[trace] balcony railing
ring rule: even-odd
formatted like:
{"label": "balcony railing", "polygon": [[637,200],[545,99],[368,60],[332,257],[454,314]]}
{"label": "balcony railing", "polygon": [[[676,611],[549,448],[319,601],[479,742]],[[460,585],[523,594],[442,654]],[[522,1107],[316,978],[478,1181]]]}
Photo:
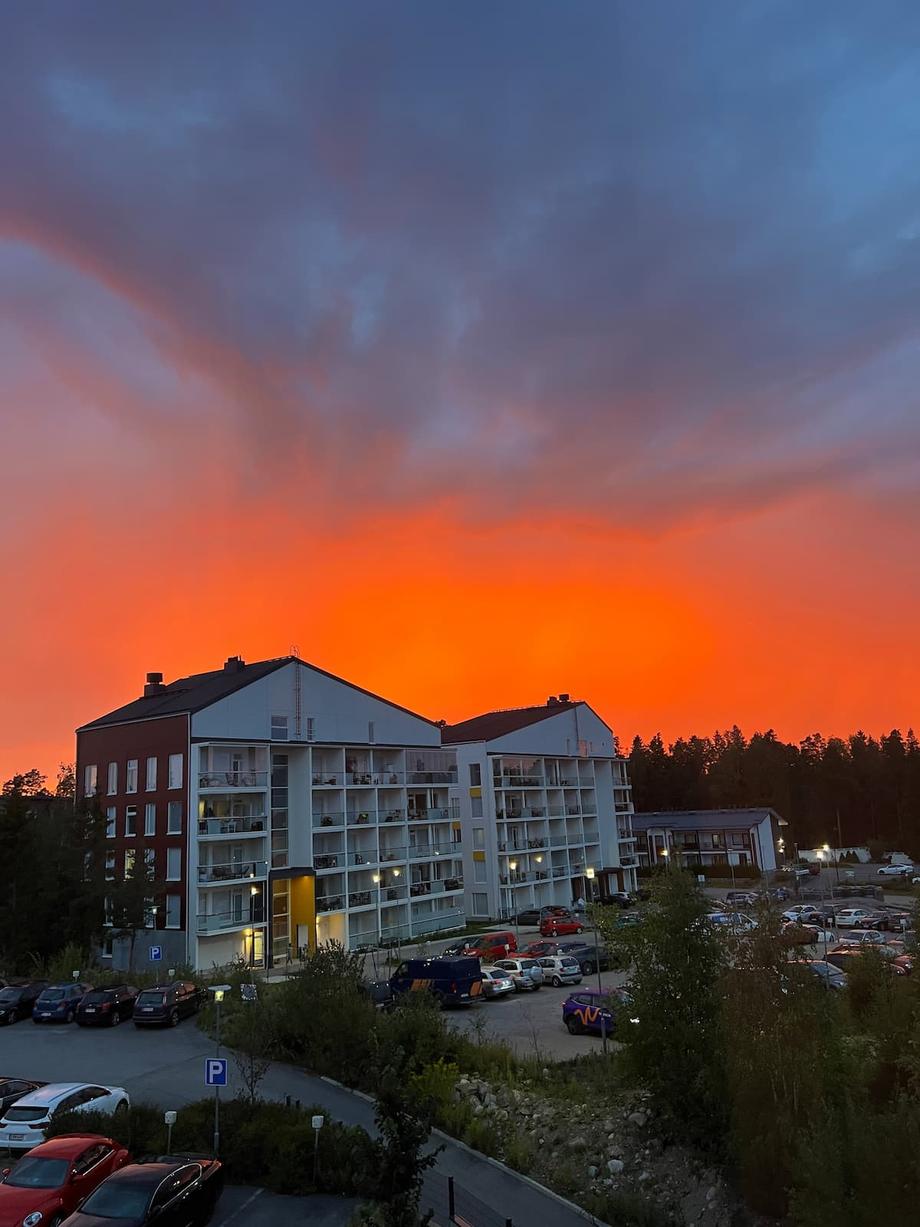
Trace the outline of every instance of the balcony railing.
{"label": "balcony railing", "polygon": [[212,771],[199,773],[198,782],[198,789],[250,788],[257,788],[262,789],[268,786],[268,771],[238,770],[223,771],[211,770]]}
{"label": "balcony railing", "polygon": [[313,813],[312,822],[314,829],[321,828],[331,828],[344,827],[345,823],[345,813],[338,811]]}
{"label": "balcony railing", "polygon": [[207,934],[245,927],[258,926],[265,923],[262,909],[253,909],[252,917],[247,916],[245,910],[234,910],[223,912],[201,914],[197,915],[197,933],[202,934]]}
{"label": "balcony railing", "polygon": [[267,861],[198,865],[198,881],[203,884],[222,883],[255,878],[264,878],[267,873]]}
{"label": "balcony railing", "polygon": [[265,814],[260,816],[240,816],[220,818],[214,817],[208,817],[198,820],[198,830],[199,836],[222,836],[255,833],[265,833],[267,826],[267,822]]}
{"label": "balcony railing", "polygon": [[314,868],[318,871],[334,870],[340,868],[344,863],[344,853],[321,853],[319,854],[314,854]]}
{"label": "balcony railing", "polygon": [[410,897],[417,897],[447,893],[463,889],[463,878],[449,878],[442,880],[421,880],[410,884]]}
{"label": "balcony railing", "polygon": [[545,780],[543,775],[529,773],[525,775],[510,773],[494,778],[495,785],[506,788],[538,788],[544,786]]}
{"label": "balcony railing", "polygon": [[457,768],[443,770],[414,770],[406,773],[406,782],[411,785],[426,784],[456,784],[458,780]]}
{"label": "balcony railing", "polygon": [[317,897],[316,902],[316,907],[317,913],[326,913],[344,910],[344,897],[341,893],[329,896]]}
{"label": "balcony railing", "polygon": [[407,897],[407,887],[405,883],[401,885],[381,887],[380,895],[382,904],[404,902]]}

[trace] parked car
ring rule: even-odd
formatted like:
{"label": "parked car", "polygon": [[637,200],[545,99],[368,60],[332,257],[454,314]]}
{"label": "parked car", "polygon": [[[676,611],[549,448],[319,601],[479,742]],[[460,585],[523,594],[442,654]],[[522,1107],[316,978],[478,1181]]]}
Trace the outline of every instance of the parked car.
{"label": "parked car", "polygon": [[469,1004],[482,996],[482,976],[479,958],[471,956],[460,956],[450,958],[410,959],[399,965],[389,980],[389,985],[394,995],[415,991],[430,992],[440,1005]]}
{"label": "parked car", "polygon": [[582,919],[574,916],[566,916],[553,915],[542,918],[540,925],[541,936],[548,937],[566,936],[573,934],[581,934],[584,930],[584,923]]}
{"label": "parked car", "polygon": [[813,925],[804,926],[809,934],[809,944],[816,945],[836,944],[838,941],[838,935],[832,930]]}
{"label": "parked car", "polygon": [[627,989],[600,990],[596,989],[581,989],[567,997],[562,1006],[563,1023],[571,1034],[613,1034],[618,1017],[629,1011],[633,1003]]}
{"label": "parked car", "polygon": [[510,973],[503,969],[495,967],[486,967],[481,970],[482,982],[482,995],[487,999],[508,995],[513,995],[515,991],[515,985]]}
{"label": "parked car", "polygon": [[799,904],[791,907],[783,911],[781,915],[783,920],[790,922],[810,923],[821,920],[821,914],[819,910],[815,905],[807,904]]}
{"label": "parked car", "polygon": [[542,970],[539,963],[536,959],[522,958],[512,958],[497,961],[495,966],[500,969],[506,971],[511,975],[516,991],[536,991],[542,986],[543,980]]}
{"label": "parked car", "polygon": [[881,912],[864,918],[861,927],[888,931],[901,932],[912,926],[912,918],[910,913],[901,911],[892,911],[888,912]]}
{"label": "parked car", "polygon": [[389,1010],[395,1005],[395,999],[388,980],[372,981],[364,982],[362,986],[367,995],[378,1012],[384,1012]]}
{"label": "parked car", "polygon": [[138,989],[128,985],[118,985],[106,988],[89,989],[78,1004],[76,1012],[76,1023],[81,1026],[92,1026],[96,1025],[115,1026],[126,1020],[131,1019],[138,994]]}
{"label": "parked car", "polygon": [[8,1169],[0,1182],[0,1223],[7,1224],[53,1227],[73,1212],[105,1179],[130,1161],[130,1154],[121,1144],[109,1138],[88,1134],[60,1135],[35,1147],[17,1161],[12,1170]]}
{"label": "parked car", "polygon": [[181,1019],[192,1016],[199,1010],[202,998],[201,992],[192,981],[176,981],[164,986],[146,989],[140,992],[135,1001],[132,1016],[135,1026],[139,1027],[156,1025],[171,1026],[177,1025]]}
{"label": "parked car", "polygon": [[604,947],[583,942],[561,943],[558,953],[572,956],[577,960],[584,976],[594,974],[598,969],[598,960],[602,971],[610,969],[611,963],[610,956]]}
{"label": "parked car", "polygon": [[707,919],[721,931],[748,932],[756,928],[756,921],[751,917],[741,913],[733,912],[718,912],[709,914]]}
{"label": "parked car", "polygon": [[822,960],[812,960],[804,964],[809,971],[820,979],[828,989],[841,990],[845,988],[847,983],[847,976],[845,972],[833,964]]}
{"label": "parked car", "polygon": [[890,877],[912,877],[915,871],[913,865],[900,865],[888,864],[882,866],[876,870],[877,876]]}
{"label": "parked car", "polygon": [[615,891],[599,900],[602,905],[609,906],[616,906],[622,909],[629,908],[635,906],[636,900],[627,891]]}
{"label": "parked car", "polygon": [[45,1083],[36,1081],[9,1077],[0,1077],[0,1119],[7,1108],[27,1094],[38,1089]]}
{"label": "parked car", "polygon": [[854,928],[839,937],[838,945],[845,946],[865,945],[882,946],[886,943],[882,933],[874,929]]}
{"label": "parked car", "polygon": [[859,907],[845,908],[837,912],[836,921],[838,927],[856,928],[861,927],[863,920],[871,918],[874,914],[865,908]]}
{"label": "parked car", "polygon": [[155,1223],[159,1227],[204,1227],[213,1216],[224,1187],[223,1167],[219,1159],[199,1158],[162,1157],[151,1161],[126,1165],[103,1181],[67,1221],[67,1227],[104,1227],[114,1221],[118,1227],[144,1227]]}
{"label": "parked car", "polygon": [[540,922],[540,910],[536,908],[530,908],[517,913],[513,919],[518,926],[537,926]]}
{"label": "parked car", "polygon": [[465,939],[445,948],[444,955],[451,957],[470,957],[479,958],[482,962],[490,963],[517,950],[517,941],[513,931],[497,931]]}
{"label": "parked car", "polygon": [[581,982],[583,973],[577,959],[570,955],[556,955],[543,957],[538,960],[542,973],[543,983],[550,983],[555,987],[559,987],[564,984],[577,984]]}
{"label": "parked car", "polygon": [[912,955],[908,954],[898,954],[892,961],[892,967],[899,974],[908,975],[913,973],[914,959]]}
{"label": "parked car", "polygon": [[12,980],[0,992],[0,1025],[7,1025],[23,1019],[31,1017],[35,1001],[48,984],[46,980]]}
{"label": "parked car", "polygon": [[753,892],[736,890],[727,891],[725,898],[726,908],[727,911],[736,911],[741,907],[750,907],[756,905],[758,896]]}
{"label": "parked car", "polygon": [[72,983],[50,985],[43,990],[35,1001],[32,1012],[33,1023],[56,1022],[71,1023],[75,1020],[77,1009],[89,986]]}
{"label": "parked car", "polygon": [[542,939],[530,943],[525,947],[519,953],[528,957],[534,957],[538,958],[542,957],[551,956],[559,952],[560,945],[557,941],[550,939]]}
{"label": "parked car", "polygon": [[639,925],[642,921],[642,914],[637,912],[631,912],[618,915],[615,919],[615,928],[627,928]]}
{"label": "parked car", "polygon": [[37,1090],[23,1096],[6,1110],[0,1122],[0,1146],[14,1151],[28,1150],[44,1141],[44,1133],[53,1117],[68,1112],[94,1111],[112,1115],[126,1113],[131,1103],[124,1088],[81,1083],[54,1083],[44,1085]]}

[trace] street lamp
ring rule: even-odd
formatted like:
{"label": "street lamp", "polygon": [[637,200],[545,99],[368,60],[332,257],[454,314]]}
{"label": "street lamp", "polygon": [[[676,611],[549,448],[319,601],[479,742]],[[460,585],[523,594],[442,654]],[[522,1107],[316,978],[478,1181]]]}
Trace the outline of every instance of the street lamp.
{"label": "street lamp", "polygon": [[509,877],[509,902],[512,922],[514,922],[516,937],[519,937],[519,929],[517,919],[517,912],[514,905],[514,884],[511,876],[516,872],[518,866],[518,862],[515,858],[508,861]]}
{"label": "street lamp", "polygon": [[[209,986],[209,990],[213,995],[216,1011],[216,1057],[220,1057],[220,1029],[221,1007],[225,994],[231,991],[232,986],[227,984]],[[220,1086],[215,1084],[214,1126],[213,1133],[213,1147],[215,1158],[219,1152],[220,1130],[219,1118]]]}
{"label": "street lamp", "polygon": [[[592,917],[594,928],[595,962],[599,994],[603,992],[603,987],[601,977],[601,972],[599,948],[599,932],[596,916]],[[592,865],[585,868],[585,876],[590,884],[591,898],[593,904],[595,901],[595,884],[596,871]],[[607,1054],[607,1034],[603,1011],[603,1006],[601,1006],[601,1030],[603,1053]]]}

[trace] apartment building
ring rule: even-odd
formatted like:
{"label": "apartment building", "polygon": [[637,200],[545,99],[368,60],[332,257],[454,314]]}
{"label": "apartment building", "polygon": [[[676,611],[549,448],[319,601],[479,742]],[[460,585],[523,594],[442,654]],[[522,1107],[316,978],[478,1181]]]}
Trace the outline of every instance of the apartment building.
{"label": "apartment building", "polygon": [[636,840],[631,827],[632,801],[625,760],[616,753],[613,733],[588,704],[563,694],[540,706],[490,712],[442,729],[442,743],[456,750],[460,784],[466,911],[472,917],[505,917],[525,909],[554,903],[569,905],[577,898],[607,897],[614,890],[635,889]]}
{"label": "apartment building", "polygon": [[[149,673],[141,697],[77,729],[77,793],[98,800],[108,819],[106,874],[116,884],[142,860],[151,879],[162,885],[158,898],[151,897],[146,931],[136,945],[136,959],[158,945],[165,963],[187,961],[197,968],[226,964],[237,956],[255,967],[285,961],[290,951],[332,938],[354,947],[431,933],[464,924],[464,868],[456,749],[442,746],[439,725],[293,656],[247,664],[234,656],[219,669],[164,683],[161,673]],[[109,945],[116,965],[124,961],[124,942],[116,937]]]}
{"label": "apartment building", "polygon": [[639,838],[638,849],[639,863],[644,867],[653,867],[669,860],[683,868],[723,865],[730,867],[752,867],[767,873],[775,872],[783,849],[782,829],[788,825],[772,807],[698,811],[671,811],[634,814],[633,824]]}

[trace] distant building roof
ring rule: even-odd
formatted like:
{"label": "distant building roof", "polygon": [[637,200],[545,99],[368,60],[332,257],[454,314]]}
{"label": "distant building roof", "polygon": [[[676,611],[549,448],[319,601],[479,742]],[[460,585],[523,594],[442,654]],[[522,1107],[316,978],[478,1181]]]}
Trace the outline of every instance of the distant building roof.
{"label": "distant building roof", "polygon": [[150,678],[160,678],[159,674],[148,675],[148,683],[143,696],[78,728],[77,732],[135,721],[197,712],[295,661],[318,673],[430,724],[435,722],[294,656],[249,663],[235,657],[228,659],[221,669],[187,676],[166,684],[149,682]]}
{"label": "distant building roof", "polygon": [[578,706],[581,701],[558,700],[538,706],[491,711],[452,725],[445,725],[441,731],[443,744],[489,741],[535,724]]}
{"label": "distant building roof", "polygon": [[636,813],[632,816],[633,831],[645,831],[663,828],[682,830],[745,830],[769,816],[775,819],[778,826],[787,826],[786,821],[771,807],[757,807],[688,811],[664,811]]}

